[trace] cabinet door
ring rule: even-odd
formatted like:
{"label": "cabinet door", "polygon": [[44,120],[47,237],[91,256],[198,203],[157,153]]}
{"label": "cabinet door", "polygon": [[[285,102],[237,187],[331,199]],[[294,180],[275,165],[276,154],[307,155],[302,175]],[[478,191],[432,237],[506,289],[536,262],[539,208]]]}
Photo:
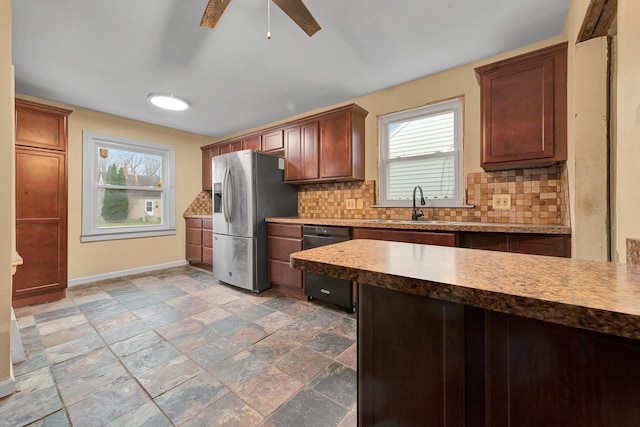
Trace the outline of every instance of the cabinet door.
{"label": "cabinet door", "polygon": [[202,263],[202,220],[194,218],[186,218],[186,259],[192,263]]}
{"label": "cabinet door", "polygon": [[481,157],[481,166],[488,170],[549,165],[566,159],[566,43],[477,68],[481,89],[481,124],[482,128]]}
{"label": "cabinet door", "polygon": [[226,143],[219,146],[219,155],[229,153],[233,150],[232,149],[231,143]]}
{"label": "cabinet door", "polygon": [[216,145],[212,147],[202,147],[202,190],[212,190],[212,158],[218,155],[219,149]]}
{"label": "cabinet door", "polygon": [[311,121],[313,122],[308,122],[301,125],[301,133],[303,152],[303,179],[317,179],[319,176],[319,162],[318,147],[319,143],[318,138],[318,121]]}
{"label": "cabinet door", "polygon": [[242,141],[235,141],[230,143],[230,150],[231,152],[240,151],[244,148],[243,147]]}
{"label": "cabinet door", "polygon": [[286,224],[268,223],[268,279],[274,289],[291,296],[302,299],[306,299],[304,292],[304,280],[302,271],[290,267],[289,262],[290,254],[299,251],[303,250],[302,231],[302,225],[294,224]]}
{"label": "cabinet door", "polygon": [[285,181],[290,182],[318,179],[318,121],[304,123],[299,126],[291,127],[284,130],[286,167],[285,170]]}
{"label": "cabinet door", "polygon": [[[14,307],[64,297],[67,281],[67,195],[66,172],[66,154],[61,152],[16,146],[16,249],[25,262],[18,268],[13,280]],[[50,295],[41,300],[33,299],[42,294]]]}
{"label": "cabinet door", "polygon": [[411,231],[387,229],[363,228],[353,228],[353,239],[367,239],[391,241],[447,246],[453,247],[457,245],[457,234],[448,232]]}
{"label": "cabinet door", "polygon": [[18,145],[66,151],[67,137],[67,115],[71,112],[22,100],[16,100],[15,104],[16,124],[16,144]]}
{"label": "cabinet door", "polygon": [[271,151],[275,151],[284,149],[284,145],[283,130],[279,129],[279,130],[263,134],[262,139],[263,151],[267,152]]}
{"label": "cabinet door", "polygon": [[487,311],[485,339],[486,359],[486,390],[487,426],[578,426],[585,427],[608,426],[637,426],[640,419],[640,406],[637,398],[640,394],[640,369],[636,368],[640,356],[640,346],[637,340],[625,340],[580,329],[495,312]]}
{"label": "cabinet door", "polygon": [[526,235],[511,234],[510,237],[510,252],[538,255],[542,255],[562,257],[568,257],[569,253],[568,249],[570,246],[569,238],[564,236]]}
{"label": "cabinet door", "polygon": [[465,410],[464,376],[465,372],[464,309],[461,305],[371,286],[359,284],[358,340],[358,415],[362,426],[386,425],[395,426],[463,426]]}
{"label": "cabinet door", "polygon": [[320,178],[325,178],[329,179],[350,176],[352,172],[351,111],[344,111],[321,118],[321,125],[320,154]]}
{"label": "cabinet door", "polygon": [[509,235],[504,233],[468,232],[464,234],[462,246],[466,248],[488,250],[505,252],[509,252]]}
{"label": "cabinet door", "polygon": [[285,152],[286,165],[285,170],[285,181],[300,181],[303,177],[303,170],[304,166],[303,151],[301,136],[301,130],[299,126],[291,127],[284,130]]}
{"label": "cabinet door", "polygon": [[[248,149],[261,150],[261,135],[254,135],[249,137],[242,140],[242,149]],[[237,150],[232,150],[235,151]]]}

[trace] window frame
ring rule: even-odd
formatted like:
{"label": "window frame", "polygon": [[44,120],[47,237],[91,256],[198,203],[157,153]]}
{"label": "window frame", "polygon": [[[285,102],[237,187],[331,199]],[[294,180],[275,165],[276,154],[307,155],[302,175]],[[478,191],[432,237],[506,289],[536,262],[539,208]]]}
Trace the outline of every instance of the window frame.
{"label": "window frame", "polygon": [[[428,197],[426,207],[466,207],[464,201],[463,174],[463,142],[464,96],[457,97],[432,103],[418,107],[378,116],[378,194],[378,207],[412,207],[413,203],[412,199],[404,200],[388,200],[389,186],[388,172],[389,156],[389,125],[396,122],[410,120],[451,111],[454,113],[454,165],[455,169],[454,176],[455,189],[453,198],[441,199]],[[415,159],[414,155],[407,158],[407,160]],[[437,153],[432,156],[442,155],[441,153]],[[427,199],[427,193],[424,198]]]}
{"label": "window frame", "polygon": [[[83,131],[83,176],[82,199],[82,225],[81,242],[87,242],[122,239],[139,238],[172,235],[176,235],[175,217],[175,147],[170,145],[87,131]],[[162,224],[155,226],[130,226],[98,228],[98,211],[97,194],[98,164],[99,148],[109,148],[128,151],[135,151],[162,156]]]}

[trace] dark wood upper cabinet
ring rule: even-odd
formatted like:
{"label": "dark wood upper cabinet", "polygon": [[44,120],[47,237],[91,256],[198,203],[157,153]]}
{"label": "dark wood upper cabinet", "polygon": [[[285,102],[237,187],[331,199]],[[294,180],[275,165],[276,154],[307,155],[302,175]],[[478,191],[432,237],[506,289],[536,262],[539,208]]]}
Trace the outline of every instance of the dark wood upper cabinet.
{"label": "dark wood upper cabinet", "polygon": [[261,150],[261,144],[262,146],[261,138],[261,134],[256,134],[258,135],[254,135],[246,137],[242,139],[242,150],[246,149]]}
{"label": "dark wood upper cabinet", "polygon": [[241,140],[237,140],[239,141],[234,141],[230,143],[230,151],[232,152],[241,151],[243,148],[243,141]]}
{"label": "dark wood upper cabinet", "polygon": [[212,190],[212,161],[213,157],[219,155],[219,146],[207,146],[201,148],[202,152],[202,190]]}
{"label": "dark wood upper cabinet", "polygon": [[284,149],[284,144],[283,129],[277,129],[277,130],[265,133],[262,134],[262,150],[266,152],[282,150]]}
{"label": "dark wood upper cabinet", "polygon": [[[307,136],[303,125],[301,129],[301,142],[304,152],[300,157],[297,151],[291,150],[285,131],[285,147],[286,169],[294,169],[293,173],[285,174],[285,181],[292,183],[307,183],[360,180],[364,180],[364,132],[365,118],[368,113],[357,105],[353,104],[313,116],[308,123],[318,122],[319,130],[316,148],[312,144],[314,131],[312,127],[306,128]],[[298,174],[299,169],[305,171],[302,175]]]}
{"label": "dark wood upper cabinet", "polygon": [[258,134],[254,133],[202,147],[203,157],[203,189],[211,190],[211,170],[210,161],[213,156],[243,149],[253,149],[269,152],[280,153],[283,149],[286,160],[285,173],[285,181],[291,183],[307,183],[363,180],[365,176],[365,145],[364,137],[365,119],[368,112],[354,103],[325,112],[316,114],[273,127],[261,130]]}
{"label": "dark wood upper cabinet", "polygon": [[481,90],[481,166],[486,170],[493,170],[547,166],[567,159],[567,42],[563,43],[476,68],[475,69]]}
{"label": "dark wood upper cabinet", "polygon": [[356,105],[351,108],[327,115],[321,119],[320,158],[320,178],[324,180],[333,180],[343,178],[349,180],[364,180],[364,121],[367,113]]}
{"label": "dark wood upper cabinet", "polygon": [[63,298],[66,293],[67,281],[67,119],[70,111],[16,99],[16,140],[15,159],[16,219],[16,249],[25,262],[17,269],[13,282],[13,306],[16,307]]}
{"label": "dark wood upper cabinet", "polygon": [[312,121],[284,129],[285,153],[286,162],[285,171],[285,182],[298,182],[308,180],[315,180],[319,178],[318,164],[319,166],[318,143],[319,126],[318,121]]}
{"label": "dark wood upper cabinet", "polygon": [[19,145],[24,146],[66,151],[67,145],[67,119],[68,111],[31,102],[22,100],[16,100],[15,108],[16,110],[16,140]]}

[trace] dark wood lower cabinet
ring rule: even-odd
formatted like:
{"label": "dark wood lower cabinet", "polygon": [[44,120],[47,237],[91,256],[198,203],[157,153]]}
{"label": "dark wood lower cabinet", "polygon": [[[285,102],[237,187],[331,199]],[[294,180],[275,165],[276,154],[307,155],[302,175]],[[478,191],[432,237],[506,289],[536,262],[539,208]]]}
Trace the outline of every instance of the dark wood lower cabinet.
{"label": "dark wood lower cabinet", "polygon": [[358,324],[358,372],[359,376],[358,413],[360,426],[463,426],[464,419],[464,306],[360,284]]}
{"label": "dark wood lower cabinet", "polygon": [[451,426],[532,427],[545,426],[628,427],[640,425],[640,341],[632,340],[442,301],[360,284],[360,297],[358,326],[359,426],[385,425],[394,426]]}
{"label": "dark wood lower cabinet", "polygon": [[460,246],[467,248],[509,252],[536,255],[541,255],[563,257],[570,257],[570,252],[571,246],[570,235],[558,235],[506,233],[480,232],[463,232],[460,241]]}
{"label": "dark wood lower cabinet", "polygon": [[18,268],[13,281],[13,306],[17,307],[65,298],[67,285],[67,193],[66,154],[62,152],[28,147],[16,146],[16,249],[25,262]]}
{"label": "dark wood lower cabinet", "polygon": [[303,240],[302,225],[298,224],[290,224],[268,223],[268,279],[273,289],[278,291],[286,295],[305,300],[308,299],[304,292],[304,279],[302,271],[290,267],[289,262],[290,254],[299,251],[303,250]]}
{"label": "dark wood lower cabinet", "polygon": [[491,426],[578,426],[585,427],[608,426],[639,426],[640,420],[640,343],[616,338],[605,335],[499,313],[486,311],[484,315],[486,343],[489,350],[485,356],[487,394],[486,399],[488,421]]}
{"label": "dark wood lower cabinet", "polygon": [[441,246],[448,246],[452,247],[457,246],[458,238],[458,233],[454,232],[409,231],[405,230],[369,228],[354,228],[352,233],[353,239],[367,239],[391,241],[436,245]]}
{"label": "dark wood lower cabinet", "polygon": [[213,263],[212,232],[212,219],[186,218],[186,249],[185,253],[187,261],[194,266],[210,270]]}

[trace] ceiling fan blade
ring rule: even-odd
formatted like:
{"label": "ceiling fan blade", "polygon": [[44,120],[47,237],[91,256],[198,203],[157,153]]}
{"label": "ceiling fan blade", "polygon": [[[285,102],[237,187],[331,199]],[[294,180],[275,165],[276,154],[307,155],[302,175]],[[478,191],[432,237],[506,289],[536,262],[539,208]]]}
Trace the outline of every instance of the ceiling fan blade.
{"label": "ceiling fan blade", "polygon": [[200,26],[206,26],[212,28],[214,28],[224,12],[231,0],[209,0],[204,13],[201,21]]}
{"label": "ceiling fan blade", "polygon": [[301,0],[272,0],[278,6],[310,37],[320,30],[320,26]]}

